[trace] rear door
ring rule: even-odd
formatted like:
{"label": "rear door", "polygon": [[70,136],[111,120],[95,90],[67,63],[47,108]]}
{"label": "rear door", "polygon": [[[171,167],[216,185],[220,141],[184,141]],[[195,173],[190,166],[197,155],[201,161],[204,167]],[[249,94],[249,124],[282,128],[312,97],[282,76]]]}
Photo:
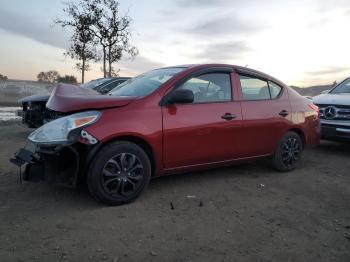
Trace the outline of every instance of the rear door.
{"label": "rear door", "polygon": [[242,118],[240,104],[239,102],[234,101],[231,77],[231,72],[207,72],[207,73],[192,76],[177,88],[189,89],[193,91],[195,99],[193,103],[189,104],[178,104],[162,107],[163,121],[163,141],[164,149],[163,153],[164,165],[166,169],[172,169],[178,167],[191,166],[222,161],[237,158],[241,150],[241,134]]}
{"label": "rear door", "polygon": [[283,87],[272,81],[257,75],[251,75],[248,73],[239,73],[236,76],[240,85],[243,125],[245,146],[242,152],[243,157],[249,157],[269,154],[273,153],[280,138],[286,133],[290,126],[291,115],[290,113],[291,109],[287,91]]}

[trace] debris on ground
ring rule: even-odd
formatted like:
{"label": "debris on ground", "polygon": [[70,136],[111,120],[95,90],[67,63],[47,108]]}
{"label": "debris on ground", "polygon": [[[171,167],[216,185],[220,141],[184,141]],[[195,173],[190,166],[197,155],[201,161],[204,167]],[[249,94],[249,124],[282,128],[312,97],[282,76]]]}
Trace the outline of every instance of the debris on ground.
{"label": "debris on ground", "polygon": [[349,242],[350,240],[350,234],[346,232],[345,234],[344,232],[344,236]]}
{"label": "debris on ground", "polygon": [[258,187],[261,189],[264,189],[265,187],[265,185],[261,183]]}
{"label": "debris on ground", "polygon": [[150,253],[152,256],[157,256],[157,253],[155,251],[151,250]]}
{"label": "debris on ground", "polygon": [[194,195],[187,195],[186,198],[191,199],[195,199],[197,197]]}

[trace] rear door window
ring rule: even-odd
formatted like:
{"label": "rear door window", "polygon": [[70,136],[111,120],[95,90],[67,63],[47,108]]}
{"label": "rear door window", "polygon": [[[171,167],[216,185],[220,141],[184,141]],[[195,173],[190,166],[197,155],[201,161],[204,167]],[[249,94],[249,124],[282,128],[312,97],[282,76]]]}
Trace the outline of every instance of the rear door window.
{"label": "rear door window", "polygon": [[243,96],[243,100],[266,100],[270,99],[270,94],[269,87],[267,81],[257,78],[250,76],[240,75],[240,80],[242,91]]}

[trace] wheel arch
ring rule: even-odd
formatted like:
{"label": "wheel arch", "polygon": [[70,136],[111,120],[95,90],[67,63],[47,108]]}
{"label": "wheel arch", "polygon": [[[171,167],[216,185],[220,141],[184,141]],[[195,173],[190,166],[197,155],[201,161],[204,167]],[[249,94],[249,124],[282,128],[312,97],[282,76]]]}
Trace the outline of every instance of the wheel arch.
{"label": "wheel arch", "polygon": [[151,165],[152,176],[155,176],[157,168],[156,159],[155,153],[151,145],[144,139],[138,136],[134,135],[122,135],[111,138],[110,140],[104,141],[100,148],[98,150],[95,154],[96,155],[102,148],[111,143],[118,141],[126,141],[131,142],[141,147],[145,152],[149,158],[150,159]]}
{"label": "wheel arch", "polygon": [[300,137],[302,141],[302,145],[304,149],[306,145],[306,137],[304,132],[301,128],[295,127],[292,128],[288,130],[291,131],[292,131],[298,134]]}

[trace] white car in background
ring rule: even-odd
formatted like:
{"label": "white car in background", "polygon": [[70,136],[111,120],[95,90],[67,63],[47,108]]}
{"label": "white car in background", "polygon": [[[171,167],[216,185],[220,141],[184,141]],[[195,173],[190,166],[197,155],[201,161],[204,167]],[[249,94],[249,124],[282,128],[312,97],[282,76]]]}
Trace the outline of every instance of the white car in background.
{"label": "white car in background", "polygon": [[313,103],[317,105],[320,109],[321,122],[322,136],[323,139],[331,140],[350,141],[350,77],[349,77],[330,90],[326,90],[319,95],[313,98]]}

